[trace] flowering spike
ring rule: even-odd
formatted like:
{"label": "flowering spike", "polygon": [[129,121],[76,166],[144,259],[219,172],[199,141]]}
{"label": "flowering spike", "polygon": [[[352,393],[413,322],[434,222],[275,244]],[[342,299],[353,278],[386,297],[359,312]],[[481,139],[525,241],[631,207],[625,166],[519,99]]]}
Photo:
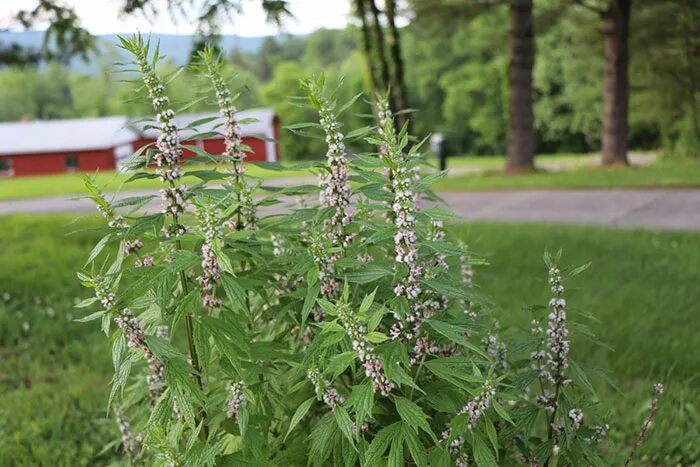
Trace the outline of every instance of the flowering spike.
{"label": "flowering spike", "polygon": [[381,150],[389,162],[389,167],[390,190],[393,195],[393,200],[391,206],[390,217],[397,229],[394,239],[395,249],[395,259],[397,263],[405,264],[409,273],[396,284],[394,291],[397,296],[405,296],[410,300],[416,299],[421,291],[419,280],[422,270],[418,262],[416,225],[417,195],[414,190],[414,183],[418,178],[417,168],[409,157],[403,151],[398,141],[394,128],[394,120],[386,98],[381,98],[378,103],[379,126],[377,130],[382,142]]}
{"label": "flowering spike", "polygon": [[394,389],[394,384],[387,378],[378,355],[374,353],[374,349],[367,338],[367,330],[365,326],[361,324],[357,316],[346,302],[339,302],[337,305],[337,313],[342,325],[351,341],[352,347],[357,354],[365,369],[365,373],[372,381],[373,389],[380,392],[380,394],[386,396]]}
{"label": "flowering spike", "polygon": [[148,363],[150,372],[146,379],[149,389],[149,393],[152,399],[155,399],[161,395],[164,389],[164,364],[151,350],[146,343],[146,335],[144,330],[138,317],[134,316],[129,309],[124,309],[119,316],[114,319],[116,323],[121,329],[127,339],[127,343],[130,348],[141,348]]}
{"label": "flowering spike", "polygon": [[175,236],[183,234],[186,228],[178,223],[178,214],[184,211],[185,206],[184,193],[184,186],[178,186],[177,183],[182,175],[182,150],[177,126],[174,121],[175,113],[170,107],[170,99],[165,93],[165,88],[162,81],[153,68],[158,57],[151,61],[148,56],[148,46],[144,46],[142,38],[139,36],[133,40],[124,42],[128,51],[134,55],[153,108],[157,114],[156,119],[159,124],[159,135],[156,141],[157,151],[153,158],[162,181],[168,183],[170,187],[160,191],[163,202],[163,212],[172,216],[173,221],[163,229],[166,236]]}
{"label": "flowering spike", "polygon": [[339,394],[337,390],[333,388],[330,382],[323,377],[317,368],[310,368],[307,372],[307,377],[311,382],[317,395],[323,399],[324,403],[333,411],[338,404],[342,404],[345,402],[345,398]]}
{"label": "flowering spike", "polygon": [[468,402],[459,412],[459,414],[467,414],[469,418],[469,422],[468,423],[469,429],[473,429],[476,425],[478,421],[488,408],[490,406],[491,400],[495,394],[495,388],[491,382],[487,380],[483,385],[479,393],[476,397]]}
{"label": "flowering spike", "polygon": [[320,197],[321,207],[334,209],[333,216],[324,222],[326,233],[332,240],[334,246],[347,246],[346,226],[351,222],[351,216],[349,211],[350,197],[350,187],[348,181],[349,170],[344,140],[344,136],[340,130],[340,125],[334,112],[334,106],[325,93],[323,78],[318,81],[306,80],[302,84],[308,92],[310,100],[319,113],[320,123],[326,136],[327,150],[326,157],[327,163],[326,170],[321,172],[319,183],[321,188]]}
{"label": "flowering spike", "polygon": [[221,300],[216,297],[216,287],[220,280],[222,272],[214,248],[215,243],[221,239],[222,233],[217,209],[210,205],[204,205],[199,209],[198,214],[200,221],[200,226],[205,239],[201,247],[202,259],[202,273],[197,279],[202,289],[202,297],[204,305],[210,309],[219,308],[221,305]]}
{"label": "flowering spike", "polygon": [[222,75],[222,58],[214,54],[213,48],[208,48],[199,53],[216,96],[220,114],[224,121],[223,132],[225,147],[223,155],[232,164],[232,168],[229,172],[231,178],[228,183],[235,190],[236,200],[239,205],[227,225],[236,230],[254,229],[258,220],[256,209],[252,196],[252,190],[245,180],[245,171],[244,160],[247,154],[242,149],[242,142],[240,126],[236,117],[237,110],[234,104],[234,99]]}
{"label": "flowering spike", "polygon": [[243,407],[247,404],[247,398],[242,390],[245,388],[245,384],[242,380],[237,382],[234,382],[229,385],[230,396],[227,402],[227,414],[229,418],[235,418]]}

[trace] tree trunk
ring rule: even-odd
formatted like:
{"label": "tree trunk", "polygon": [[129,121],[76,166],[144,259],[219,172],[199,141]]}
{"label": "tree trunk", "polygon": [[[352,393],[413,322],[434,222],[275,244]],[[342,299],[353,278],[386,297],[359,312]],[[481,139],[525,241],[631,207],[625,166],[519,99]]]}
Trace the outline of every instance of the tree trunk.
{"label": "tree trunk", "polygon": [[372,48],[373,49],[371,33],[367,19],[367,14],[365,6],[365,0],[355,0],[355,7],[357,16],[361,19],[361,41],[370,76],[371,90],[373,94],[379,92],[379,86],[380,74],[377,67],[377,63],[373,58]]}
{"label": "tree trunk", "polygon": [[[386,92],[391,83],[390,78],[390,73],[386,56],[384,36],[379,16],[380,14],[379,10],[376,5],[374,0],[366,0],[373,20],[374,40],[374,47],[378,63],[380,81],[378,84],[382,92]],[[391,111],[395,111],[393,107]]]}
{"label": "tree trunk", "polygon": [[603,98],[602,165],[628,165],[627,148],[629,86],[628,71],[629,57],[628,46],[629,26],[631,7],[631,0],[611,0],[610,8],[603,13],[602,18],[604,23],[605,47],[605,68]]}
{"label": "tree trunk", "polygon": [[535,49],[534,40],[533,11],[533,0],[510,0],[510,55],[508,73],[509,95],[509,118],[507,159],[506,170],[515,172],[534,170],[534,123],[533,100],[533,70]]}
{"label": "tree trunk", "polygon": [[[403,60],[401,52],[400,35],[395,23],[396,11],[396,4],[395,0],[385,0],[389,39],[389,49],[393,66],[392,83],[393,88],[392,91],[395,108],[398,110],[403,110],[408,108],[408,101],[405,81]],[[397,123],[399,128],[402,128],[406,122],[410,122],[406,114],[397,116]],[[409,127],[409,133],[411,132]]]}

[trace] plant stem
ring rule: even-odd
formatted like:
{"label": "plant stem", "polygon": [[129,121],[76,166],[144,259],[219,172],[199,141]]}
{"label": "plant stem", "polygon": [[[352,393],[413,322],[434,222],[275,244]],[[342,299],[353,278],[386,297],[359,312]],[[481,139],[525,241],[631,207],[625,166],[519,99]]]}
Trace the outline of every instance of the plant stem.
{"label": "plant stem", "polygon": [[[192,365],[195,370],[193,376],[200,389],[204,392],[204,386],[202,376],[202,368],[194,342],[193,331],[193,323],[191,311],[186,311],[185,316],[185,324],[186,336]],[[187,278],[184,271],[180,271],[180,281],[184,297],[189,293],[187,282]],[[197,425],[206,419],[206,412],[203,407],[196,419]],[[200,437],[204,443],[208,437],[208,430],[205,423],[200,433]],[[175,242],[176,250],[182,250],[182,246],[181,242],[178,238]],[[177,214],[173,214],[173,223],[178,226],[179,222]],[[174,187],[174,183],[170,182],[171,188]]]}

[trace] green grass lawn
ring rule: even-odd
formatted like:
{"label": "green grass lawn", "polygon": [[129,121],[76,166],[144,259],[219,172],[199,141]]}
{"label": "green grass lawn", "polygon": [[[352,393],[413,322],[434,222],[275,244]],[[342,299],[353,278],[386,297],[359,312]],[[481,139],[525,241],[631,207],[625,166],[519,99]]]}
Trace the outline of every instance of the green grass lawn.
{"label": "green grass lawn", "polygon": [[[650,165],[626,168],[574,167],[559,171],[542,170],[529,174],[505,174],[503,170],[504,158],[495,156],[482,157],[458,157],[450,159],[449,164],[455,171],[436,185],[437,190],[547,189],[566,188],[665,188],[700,187],[700,161],[685,159],[663,160]],[[85,190],[79,173],[0,179],[0,200],[5,200],[49,196],[67,196],[84,194]],[[108,171],[96,174],[98,184],[103,185],[106,191],[128,190],[159,189],[162,185],[159,180],[141,179],[125,184],[130,175]],[[248,173],[267,180],[288,177],[314,176],[309,170],[266,170],[248,163]],[[567,164],[574,161],[585,164],[597,159],[597,155],[564,155],[539,155],[541,165],[544,161]],[[481,173],[457,174],[466,167],[476,168]],[[184,182],[190,184],[199,182],[195,177],[185,177]]]}
{"label": "green grass lawn", "polygon": [[[590,268],[569,284],[573,289],[567,298],[570,308],[590,311],[601,321],[592,327],[599,337],[613,348],[614,352],[600,350],[574,337],[572,353],[579,361],[609,369],[611,379],[619,386],[621,394],[600,383],[600,408],[610,416],[613,439],[624,456],[645,414],[653,382],[663,381],[668,389],[643,451],[649,465],[693,465],[700,457],[700,384],[697,354],[700,338],[696,325],[700,293],[696,278],[700,259],[700,234],[621,230],[581,227],[477,223],[457,227],[472,249],[484,255],[491,265],[476,268],[475,282],[495,302],[502,324],[528,324],[522,306],[547,301],[546,270],[541,259],[543,250],[563,248],[565,264],[593,263]],[[94,326],[70,321],[80,313],[71,308],[75,297],[90,295],[79,286],[74,271],[81,267],[96,238],[88,232],[67,237],[63,234],[75,229],[70,216],[0,216],[0,430],[0,465],[66,465],[105,464],[116,458],[113,450],[101,453],[103,445],[118,435],[115,424],[104,417],[111,368],[108,341]],[[86,226],[97,221],[93,216],[80,222]]]}
{"label": "green grass lawn", "polygon": [[[85,188],[80,173],[68,173],[54,175],[28,176],[0,179],[0,200],[30,198],[47,196],[80,195],[85,194]],[[105,191],[157,189],[162,188],[162,182],[158,179],[140,179],[125,183],[130,178],[131,174],[118,173],[114,171],[102,171],[95,174],[98,185],[103,186]],[[310,175],[308,171],[300,171],[288,170],[278,171],[266,170],[252,164],[246,164],[248,173],[253,176],[265,179]],[[184,177],[183,182],[189,184],[198,183],[200,179],[193,177]],[[205,166],[191,169],[193,170],[210,169]]]}
{"label": "green grass lawn", "polygon": [[494,168],[478,173],[465,174],[443,179],[436,188],[440,190],[495,190],[518,189],[578,189],[643,188],[700,188],[700,161],[686,159],[664,160],[645,166],[606,168],[598,167],[581,167],[558,171],[549,171],[541,170],[534,173],[518,174],[505,174],[502,169],[503,161],[499,165],[495,165],[492,157],[482,164],[493,164]]}

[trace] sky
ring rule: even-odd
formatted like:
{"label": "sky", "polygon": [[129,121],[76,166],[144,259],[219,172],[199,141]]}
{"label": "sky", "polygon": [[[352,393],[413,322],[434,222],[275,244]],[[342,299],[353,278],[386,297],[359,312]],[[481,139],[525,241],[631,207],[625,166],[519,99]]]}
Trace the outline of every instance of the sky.
{"label": "sky", "polygon": [[[82,21],[81,25],[94,34],[127,33],[139,31],[145,33],[192,34],[196,26],[180,19],[176,23],[166,12],[155,19],[138,16],[120,17],[119,10],[124,0],[60,0],[67,6],[73,7]],[[288,0],[294,18],[285,22],[282,32],[296,34],[306,34],[322,27],[332,29],[346,27],[350,14],[350,0]],[[245,11],[230,23],[225,24],[222,29],[222,33],[249,37],[253,36],[274,35],[280,32],[277,26],[266,23],[266,18],[259,0],[243,0],[246,4]],[[34,0],[0,0],[0,29],[20,29],[11,23],[18,10],[34,8],[38,2]]]}

